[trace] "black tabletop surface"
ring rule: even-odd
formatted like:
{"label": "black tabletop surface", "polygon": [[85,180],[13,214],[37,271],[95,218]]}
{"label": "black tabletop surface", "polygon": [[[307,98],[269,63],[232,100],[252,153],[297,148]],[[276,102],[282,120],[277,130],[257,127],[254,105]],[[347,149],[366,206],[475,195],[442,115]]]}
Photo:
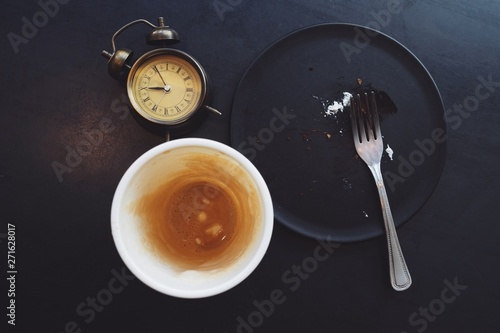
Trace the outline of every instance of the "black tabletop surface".
{"label": "black tabletop surface", "polygon": [[[1,13],[0,94],[4,106],[0,114],[0,163],[1,215],[0,238],[2,283],[0,292],[3,332],[408,332],[499,332],[500,288],[499,204],[500,192],[499,150],[500,102],[500,3],[493,1],[332,1],[322,0],[258,1],[238,0],[193,1],[73,1],[63,0],[18,1],[4,0]],[[223,294],[205,299],[185,300],[163,295],[149,288],[132,275],[115,250],[110,227],[110,206],[115,189],[123,173],[139,155],[165,140],[141,127],[131,113],[124,87],[110,77],[101,50],[111,51],[111,36],[121,26],[140,17],[155,22],[160,15],[178,32],[181,40],[175,47],[194,56],[206,70],[213,84],[212,106],[223,112],[221,117],[211,116],[189,136],[207,138],[230,144],[230,117],[232,102],[238,83],[255,58],[280,37],[298,29],[321,23],[351,23],[379,30],[403,44],[425,65],[440,91],[447,117],[447,159],[440,181],[425,205],[397,230],[414,284],[405,292],[394,292],[389,283],[386,237],[344,244],[305,237],[276,221],[271,244],[261,264],[245,281]],[[133,49],[136,56],[152,49],[144,43],[144,26],[128,30],[117,41],[118,46]],[[367,39],[352,40],[352,46],[361,53]]]}

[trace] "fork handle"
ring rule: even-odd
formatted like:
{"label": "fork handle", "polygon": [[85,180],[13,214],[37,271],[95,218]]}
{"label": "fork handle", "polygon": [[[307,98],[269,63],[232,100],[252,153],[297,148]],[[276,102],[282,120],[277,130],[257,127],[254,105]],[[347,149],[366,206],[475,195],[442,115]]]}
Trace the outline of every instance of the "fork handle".
{"label": "fork handle", "polygon": [[392,287],[397,291],[402,291],[408,289],[412,283],[412,280],[403,255],[399,242],[386,191],[380,168],[380,163],[378,163],[369,167],[375,180],[380,198],[388,245],[389,259],[390,276]]}

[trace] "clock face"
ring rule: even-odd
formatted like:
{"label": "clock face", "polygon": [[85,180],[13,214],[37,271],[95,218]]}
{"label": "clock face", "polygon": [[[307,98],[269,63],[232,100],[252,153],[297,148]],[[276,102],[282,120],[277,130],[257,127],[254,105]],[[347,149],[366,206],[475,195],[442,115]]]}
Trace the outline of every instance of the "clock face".
{"label": "clock face", "polygon": [[178,51],[161,49],[147,53],[134,64],[130,72],[127,86],[129,97],[134,107],[143,117],[154,122],[169,125],[178,124],[188,119],[201,107],[206,94],[206,79],[200,66],[187,55]]}

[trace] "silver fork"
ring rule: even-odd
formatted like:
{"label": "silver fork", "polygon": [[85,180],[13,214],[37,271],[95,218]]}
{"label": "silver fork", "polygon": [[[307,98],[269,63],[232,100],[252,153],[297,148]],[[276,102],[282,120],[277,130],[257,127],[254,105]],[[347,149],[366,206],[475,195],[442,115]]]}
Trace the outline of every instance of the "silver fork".
{"label": "silver fork", "polygon": [[370,101],[367,93],[363,94],[364,103],[362,103],[360,94],[356,94],[356,100],[351,97],[351,120],[355,147],[358,154],[368,166],[375,180],[380,198],[381,205],[388,245],[390,276],[392,287],[397,291],[402,291],[408,289],[412,282],[399,242],[381,172],[380,163],[383,151],[383,145],[377,108],[375,97],[375,93],[371,92]]}

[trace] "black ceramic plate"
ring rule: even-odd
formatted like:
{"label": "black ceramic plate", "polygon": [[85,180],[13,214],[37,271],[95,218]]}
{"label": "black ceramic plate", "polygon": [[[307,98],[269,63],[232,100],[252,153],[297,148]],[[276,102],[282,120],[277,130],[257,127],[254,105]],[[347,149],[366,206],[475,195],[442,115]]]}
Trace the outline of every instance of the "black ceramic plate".
{"label": "black ceramic plate", "polygon": [[342,99],[344,92],[376,91],[379,98],[384,149],[388,143],[394,152],[392,161],[384,152],[381,165],[396,226],[400,226],[419,210],[431,194],[439,179],[445,162],[446,150],[446,124],[441,97],[433,80],[420,61],[407,49],[390,37],[364,27],[345,24],[324,24],[301,29],[278,40],[260,55],[245,73],[238,87],[234,98],[231,117],[231,144],[253,162],[268,183],[274,203],[276,219],[297,232],[311,237],[339,242],[359,241],[382,235],[384,230],[379,198],[374,180],[365,163],[357,156],[353,142],[348,107],[334,115],[327,115],[328,106]]}

